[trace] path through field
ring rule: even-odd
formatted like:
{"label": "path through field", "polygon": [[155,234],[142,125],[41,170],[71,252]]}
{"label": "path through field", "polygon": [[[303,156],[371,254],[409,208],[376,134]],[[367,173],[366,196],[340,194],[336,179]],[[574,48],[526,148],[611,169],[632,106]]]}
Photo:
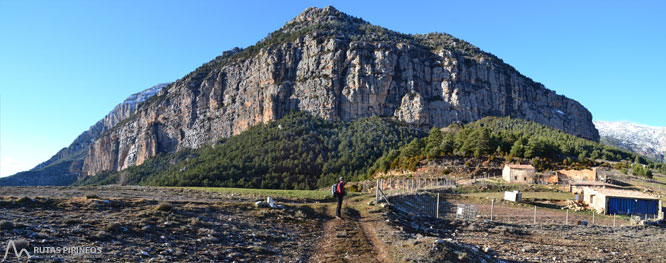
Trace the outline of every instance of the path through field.
{"label": "path through field", "polygon": [[334,209],[329,209],[330,218],[324,224],[324,234],[320,240],[318,248],[310,262],[388,262],[384,254],[383,243],[377,238],[374,227],[373,221],[378,219],[367,216],[362,216],[356,208],[348,207],[343,208],[343,219],[338,219],[334,217]]}

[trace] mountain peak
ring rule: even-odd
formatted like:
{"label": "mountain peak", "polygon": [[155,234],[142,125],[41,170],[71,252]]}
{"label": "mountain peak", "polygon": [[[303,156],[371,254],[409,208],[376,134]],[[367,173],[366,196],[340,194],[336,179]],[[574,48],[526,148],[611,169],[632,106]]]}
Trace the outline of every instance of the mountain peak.
{"label": "mountain peak", "polygon": [[270,34],[269,37],[278,34],[292,34],[301,35],[304,33],[315,33],[315,35],[326,35],[340,33],[359,33],[359,27],[362,25],[371,25],[367,21],[347,14],[338,10],[332,6],[328,6],[323,8],[311,7],[306,9],[294,18],[288,22],[281,28],[277,31]]}
{"label": "mountain peak", "polygon": [[308,21],[325,17],[331,16],[335,16],[342,13],[333,6],[327,6],[323,8],[313,7],[307,8],[294,18],[292,21],[297,22]]}
{"label": "mountain peak", "polygon": [[336,9],[336,8],[332,6],[328,6],[323,8],[314,7],[310,7],[306,9],[285,25],[286,26],[303,23],[308,24],[316,23],[345,22],[359,22],[361,21],[366,22],[361,19],[353,17]]}
{"label": "mountain peak", "polygon": [[402,34],[341,12],[331,6],[322,8],[308,8],[276,31],[249,47],[226,52],[170,85],[161,95],[140,107],[140,113],[116,126],[93,143],[84,163],[85,174],[92,175],[108,170],[121,170],[141,163],[158,154],[213,144],[223,138],[237,135],[255,125],[280,119],[292,111],[303,111],[325,120],[350,121],[373,116],[392,118],[420,128],[444,127],[454,122],[468,123],[486,116],[508,116],[535,121],[584,138],[598,140],[598,133],[591,122],[592,116],[580,103],[559,95],[526,77],[495,57],[464,41],[443,33],[419,35]]}

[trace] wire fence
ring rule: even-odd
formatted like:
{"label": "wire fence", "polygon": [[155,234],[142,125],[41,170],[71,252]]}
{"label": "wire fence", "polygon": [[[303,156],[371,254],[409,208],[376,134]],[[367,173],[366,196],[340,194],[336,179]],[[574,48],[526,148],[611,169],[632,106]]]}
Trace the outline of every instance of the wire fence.
{"label": "wire fence", "polygon": [[455,189],[457,186],[456,180],[441,177],[439,178],[430,177],[428,178],[401,178],[379,179],[378,178],[376,187],[382,191],[384,195],[389,196],[412,194],[416,193],[417,191],[430,190]]}
{"label": "wire fence", "polygon": [[516,224],[551,225],[592,225],[614,227],[633,225],[642,220],[656,219],[655,215],[638,218],[632,218],[628,216],[606,215],[601,215],[589,210],[576,211],[562,206],[547,203],[529,202],[516,202],[499,199],[481,199],[471,200],[452,193],[452,189],[459,187],[456,181],[444,178],[416,179],[406,179],[377,179],[376,202],[382,201],[387,202],[397,209],[412,215],[441,218],[451,220],[492,221]]}

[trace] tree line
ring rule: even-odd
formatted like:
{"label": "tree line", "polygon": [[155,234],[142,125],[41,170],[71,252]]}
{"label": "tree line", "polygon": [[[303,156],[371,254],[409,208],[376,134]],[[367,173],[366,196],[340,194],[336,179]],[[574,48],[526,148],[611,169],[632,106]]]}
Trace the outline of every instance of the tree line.
{"label": "tree line", "polygon": [[330,186],[342,175],[349,181],[367,179],[369,169],[375,160],[392,149],[396,149],[415,138],[425,136],[421,130],[385,118],[371,117],[349,122],[323,120],[301,112],[293,112],[279,120],[254,126],[239,135],[221,140],[213,146],[196,149],[188,149],[173,153],[163,153],[146,161],[141,165],[128,168],[120,172],[104,172],[98,175],[81,179],[77,184],[137,184],[163,186],[192,186],[266,188],[279,189],[311,189]]}
{"label": "tree line", "polygon": [[[399,169],[415,171],[418,165],[422,161],[445,156],[505,158],[508,162],[517,159],[527,159],[540,170],[544,170],[564,166],[575,168],[586,168],[594,164],[594,160],[601,159],[612,161],[635,160],[636,163],[649,165],[658,169],[666,169],[663,164],[656,164],[631,152],[578,137],[544,125],[529,121],[507,117],[488,117],[465,125],[455,123],[444,129],[432,128],[427,137],[413,139],[410,143],[399,149],[390,151],[379,159],[370,169],[370,173],[381,172],[386,172],[391,169]],[[644,176],[648,176],[649,172],[642,172],[641,168],[635,168]]]}
{"label": "tree line", "polygon": [[290,189],[311,189],[329,186],[342,176],[351,181],[368,179],[377,172],[385,172],[391,169],[415,170],[421,162],[445,156],[458,156],[468,158],[501,158],[528,161],[541,170],[552,169],[556,167],[585,168],[595,165],[597,158],[616,162],[615,169],[631,169],[635,175],[652,177],[652,168],[666,175],[666,165],[648,160],[634,153],[577,137],[537,123],[513,118],[488,117],[466,125],[453,124],[443,129],[433,129],[427,134],[418,129],[386,118],[372,117],[349,122],[323,120],[301,112],[293,112],[279,120],[254,126],[239,135],[221,140],[214,145],[195,149],[186,149],[172,153],[161,153],[138,166],[134,166],[119,172],[103,172],[95,176],[80,179],[76,185],[101,184],[134,184],[164,186],[191,186]]}

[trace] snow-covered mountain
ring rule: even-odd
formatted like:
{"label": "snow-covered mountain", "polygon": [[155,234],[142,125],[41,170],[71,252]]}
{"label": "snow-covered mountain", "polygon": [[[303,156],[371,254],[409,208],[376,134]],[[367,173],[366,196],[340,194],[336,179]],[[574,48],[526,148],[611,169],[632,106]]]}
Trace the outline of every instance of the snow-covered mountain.
{"label": "snow-covered mountain", "polygon": [[619,122],[594,121],[595,126],[598,130],[601,137],[601,142],[629,150],[661,162],[665,162],[666,150],[666,127],[655,127],[633,123],[623,121]]}
{"label": "snow-covered mountain", "polygon": [[5,185],[68,185],[75,181],[81,170],[84,158],[87,156],[89,147],[92,142],[103,133],[130,116],[134,112],[141,102],[155,95],[171,83],[161,83],[150,88],[131,95],[119,104],[102,119],[83,132],[68,146],[60,150],[48,160],[41,163],[29,171],[20,172],[8,177],[0,178],[0,186]]}
{"label": "snow-covered mountain", "polygon": [[171,83],[161,83],[152,87],[137,93],[131,95],[122,103],[125,104],[130,104],[137,105],[142,102],[158,93],[160,91]]}

